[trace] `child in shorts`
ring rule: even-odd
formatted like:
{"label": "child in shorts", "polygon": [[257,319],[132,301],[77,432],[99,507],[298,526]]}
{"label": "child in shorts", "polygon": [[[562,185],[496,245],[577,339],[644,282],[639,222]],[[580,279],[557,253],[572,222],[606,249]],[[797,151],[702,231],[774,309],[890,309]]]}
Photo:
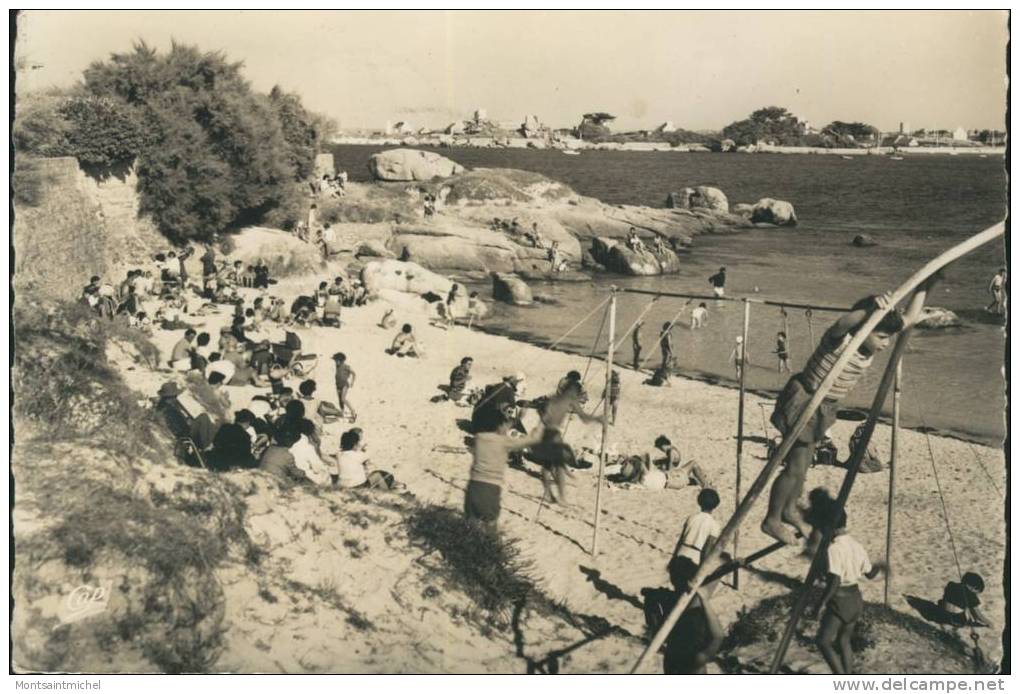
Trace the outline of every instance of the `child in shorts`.
{"label": "child in shorts", "polygon": [[[789,525],[805,538],[810,535],[811,528],[798,511],[797,503],[803,491],[807,472],[816,448],[824,440],[827,430],[836,422],[836,414],[840,401],[847,396],[871,365],[877,353],[888,347],[892,337],[918,320],[927,293],[937,278],[937,274],[915,293],[905,314],[894,311],[888,312],[852,356],[791,448],[785,460],[786,465],[773,484],[770,494],[767,515],[761,526],[764,533],[786,544],[795,544],[796,538]],[[798,418],[858,330],[874,311],[889,308],[889,294],[859,300],[851,310],[827,330],[801,372],[792,376],[777,399],[771,419],[772,424],[785,436],[791,432]]]}
{"label": "child in shorts", "polygon": [[775,353],[778,359],[778,372],[781,373],[785,372],[789,373],[791,371],[789,361],[789,353],[786,333],[782,331],[778,331],[776,341],[776,348]]}
{"label": "child in shorts", "polygon": [[[851,641],[855,626],[863,611],[863,598],[857,583],[863,578],[873,579],[886,568],[884,562],[871,563],[863,546],[846,531],[847,517],[845,510],[833,508],[829,520],[833,529],[833,538],[827,550],[828,568],[828,583],[822,598],[814,612],[815,618],[824,607],[825,611],[820,625],[816,642],[833,674],[853,674]],[[835,647],[838,643],[839,652]]]}

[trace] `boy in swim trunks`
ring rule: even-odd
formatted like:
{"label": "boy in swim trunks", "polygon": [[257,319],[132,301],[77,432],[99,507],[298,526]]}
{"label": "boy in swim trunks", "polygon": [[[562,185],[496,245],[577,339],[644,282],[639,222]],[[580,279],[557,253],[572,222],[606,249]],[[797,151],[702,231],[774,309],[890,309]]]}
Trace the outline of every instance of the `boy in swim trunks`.
{"label": "boy in swim trunks", "polygon": [[[855,352],[795,442],[785,460],[785,467],[773,484],[770,494],[768,512],[761,526],[764,533],[786,544],[794,544],[797,538],[787,525],[791,526],[805,538],[810,536],[811,528],[800,515],[797,503],[803,491],[807,472],[816,448],[835,421],[839,403],[853,388],[871,365],[876,354],[886,348],[894,336],[919,318],[925,297],[936,279],[936,275],[914,294],[905,316],[891,310]],[[791,432],[798,418],[859,328],[866,322],[873,311],[889,307],[889,294],[859,300],[850,311],[828,329],[802,371],[790,378],[776,402],[770,422],[785,436]]]}
{"label": "boy in swim trunks", "polygon": [[[833,538],[827,550],[828,568],[828,584],[814,616],[825,608],[816,642],[833,674],[853,674],[851,640],[855,626],[863,611],[863,600],[858,584],[862,577],[873,579],[886,568],[884,562],[871,563],[863,546],[848,534],[846,528],[847,518],[845,510],[834,510],[830,520],[834,527]],[[838,639],[839,653],[835,648]]]}

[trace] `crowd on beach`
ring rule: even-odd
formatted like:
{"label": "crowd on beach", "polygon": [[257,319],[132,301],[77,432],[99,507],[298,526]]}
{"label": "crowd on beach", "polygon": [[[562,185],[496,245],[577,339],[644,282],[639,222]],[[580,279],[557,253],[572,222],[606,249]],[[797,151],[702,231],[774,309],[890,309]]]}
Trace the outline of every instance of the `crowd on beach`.
{"label": "crowd on beach", "polygon": [[[326,389],[309,376],[324,356],[303,351],[302,331],[312,326],[342,329],[344,308],[366,305],[371,298],[361,282],[344,274],[317,283],[295,298],[274,295],[275,278],[262,258],[249,265],[219,258],[210,246],[201,257],[202,277],[189,277],[185,261],[195,253],[189,248],[154,255],[151,267],[133,268],[116,287],[95,275],[82,292],[82,301],[104,319],[121,320],[141,332],[168,331],[180,334],[162,366],[169,377],[154,394],[153,405],[177,441],[180,458],[211,470],[260,469],[296,485],[391,490],[403,487],[389,471],[374,467],[367,452],[367,434],[350,399],[358,378],[345,353],[332,353],[334,388]],[[565,437],[570,424],[614,426],[623,400],[619,370],[612,369],[598,403],[592,408],[583,375],[576,370],[566,373],[552,392],[529,398],[525,372],[508,374],[496,383],[476,386],[472,381],[473,356],[464,356],[453,366],[448,383],[433,400],[470,408],[471,461],[463,506],[466,518],[496,528],[501,512],[501,493],[509,470],[536,466],[545,503],[570,507],[569,490],[575,471],[597,464],[598,454],[586,448],[578,454]],[[807,471],[831,442],[828,437],[839,404],[895,336],[918,319],[930,283],[916,293],[905,312],[889,311],[856,351],[794,443],[771,490],[767,516],[760,529],[782,545],[816,546],[826,529],[835,537],[828,548],[828,582],[818,610],[825,610],[818,636],[819,648],[834,673],[853,672],[850,638],[864,606],[858,584],[883,569],[847,531],[847,513],[821,490],[813,491],[807,512],[800,507]],[[608,456],[603,467],[608,484],[654,490],[697,486],[699,511],[684,521],[667,569],[674,591],[646,604],[651,624],[662,619],[690,583],[722,533],[714,512],[720,502],[706,465],[689,457],[675,434],[662,433],[651,444],[652,454]],[[874,311],[890,308],[888,295],[864,298],[825,332],[801,372],[792,375],[777,399],[770,423],[785,437],[861,326]],[[721,644],[723,630],[711,604],[716,580],[697,589],[696,598],[667,640],[666,672],[702,672]],[[955,624],[988,623],[978,609],[982,578],[970,573],[947,587],[939,606]],[[395,333],[387,353],[402,360],[427,358],[427,350],[410,323],[399,324],[393,308],[384,312],[377,328]],[[662,361],[645,383],[666,386],[675,367],[673,321],[663,324],[657,340]],[[464,290],[454,283],[447,297],[436,302],[437,324],[450,330],[457,326],[453,308]],[[644,370],[641,322],[632,329],[633,369]],[[791,372],[785,333],[778,333],[775,353],[779,372]],[[200,317],[229,315],[229,322],[216,335],[201,330]],[[708,327],[709,307],[702,301],[691,311],[691,330]],[[730,357],[738,378],[749,357],[739,336]],[[726,268],[708,278],[716,297],[725,297]],[[877,455],[868,450],[862,470],[876,469]],[[534,224],[527,236],[539,248],[545,243]],[[861,425],[851,446],[868,445]],[[1002,272],[995,308],[1001,303],[1005,277]]]}

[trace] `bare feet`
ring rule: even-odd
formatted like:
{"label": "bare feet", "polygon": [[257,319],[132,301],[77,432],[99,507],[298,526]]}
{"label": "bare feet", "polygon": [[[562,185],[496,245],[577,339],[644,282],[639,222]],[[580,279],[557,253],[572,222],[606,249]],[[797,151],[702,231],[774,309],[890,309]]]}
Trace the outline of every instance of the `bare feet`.
{"label": "bare feet", "polygon": [[798,544],[797,539],[793,533],[781,522],[766,518],[761,525],[762,532],[784,544],[789,545],[794,545]]}

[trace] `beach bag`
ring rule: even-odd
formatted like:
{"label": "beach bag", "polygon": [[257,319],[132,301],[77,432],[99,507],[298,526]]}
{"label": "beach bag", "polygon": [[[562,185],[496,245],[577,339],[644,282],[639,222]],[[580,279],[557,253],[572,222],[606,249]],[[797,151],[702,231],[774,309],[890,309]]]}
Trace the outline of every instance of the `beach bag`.
{"label": "beach bag", "polygon": [[391,473],[383,471],[372,471],[367,476],[367,483],[369,488],[378,489],[390,490],[396,487],[396,482],[394,477]]}
{"label": "beach bag", "polygon": [[299,336],[294,331],[286,331],[284,345],[287,349],[295,351],[301,350],[302,342]]}

